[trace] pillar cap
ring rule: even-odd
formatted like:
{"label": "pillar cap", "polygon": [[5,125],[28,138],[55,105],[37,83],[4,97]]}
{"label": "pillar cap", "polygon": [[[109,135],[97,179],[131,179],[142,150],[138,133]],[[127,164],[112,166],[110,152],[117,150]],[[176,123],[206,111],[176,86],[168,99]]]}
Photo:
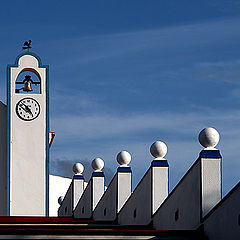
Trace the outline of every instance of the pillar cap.
{"label": "pillar cap", "polygon": [[104,161],[100,158],[98,157],[94,159],[91,164],[93,169],[95,170],[93,171],[101,171],[102,170],[104,166]]}
{"label": "pillar cap", "polygon": [[131,156],[130,153],[124,150],[124,151],[119,152],[117,156],[117,161],[120,165],[122,167],[127,167],[131,160]]}
{"label": "pillar cap", "polygon": [[207,150],[216,150],[215,146],[218,144],[220,137],[219,133],[218,132],[215,128],[209,127],[205,128],[199,133],[198,139],[200,144]]}
{"label": "pillar cap", "polygon": [[156,160],[165,160],[164,158],[167,153],[167,146],[164,142],[160,141],[156,141],[151,145],[150,149],[150,153],[151,153],[153,157],[155,157]]}
{"label": "pillar cap", "polygon": [[61,195],[58,199],[59,206],[60,204],[61,206],[61,204],[63,201],[64,197],[62,196]]}
{"label": "pillar cap", "polygon": [[75,163],[73,166],[73,172],[77,175],[83,174],[82,173],[84,170],[84,166],[80,163]]}

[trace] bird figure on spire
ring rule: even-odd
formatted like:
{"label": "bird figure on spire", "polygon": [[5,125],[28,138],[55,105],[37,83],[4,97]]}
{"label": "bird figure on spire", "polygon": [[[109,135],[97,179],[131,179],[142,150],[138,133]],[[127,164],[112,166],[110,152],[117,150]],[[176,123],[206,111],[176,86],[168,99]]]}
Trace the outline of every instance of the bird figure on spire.
{"label": "bird figure on spire", "polygon": [[23,48],[22,46],[23,51],[24,49],[28,49],[28,50],[33,47],[31,47],[31,42],[33,41],[29,40],[27,43],[27,41],[25,42]]}

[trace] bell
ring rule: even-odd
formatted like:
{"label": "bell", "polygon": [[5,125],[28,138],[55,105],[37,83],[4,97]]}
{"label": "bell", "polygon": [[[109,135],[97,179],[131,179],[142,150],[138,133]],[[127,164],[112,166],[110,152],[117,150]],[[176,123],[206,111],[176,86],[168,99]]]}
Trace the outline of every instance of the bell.
{"label": "bell", "polygon": [[24,84],[24,86],[23,91],[28,92],[33,91],[31,87],[31,83],[28,81],[27,80]]}

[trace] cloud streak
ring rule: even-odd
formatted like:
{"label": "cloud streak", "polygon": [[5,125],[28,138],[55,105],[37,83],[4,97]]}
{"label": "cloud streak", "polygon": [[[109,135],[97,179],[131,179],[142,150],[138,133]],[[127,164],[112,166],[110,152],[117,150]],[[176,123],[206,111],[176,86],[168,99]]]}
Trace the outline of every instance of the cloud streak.
{"label": "cloud streak", "polygon": [[224,193],[233,183],[238,181],[237,177],[232,177],[232,166],[235,169],[240,167],[238,159],[238,150],[240,131],[239,125],[240,119],[240,111],[213,111],[206,108],[204,112],[176,113],[164,112],[153,114],[135,114],[123,116],[97,113],[91,116],[63,116],[53,119],[54,125],[54,129],[57,133],[57,137],[59,140],[54,147],[57,151],[56,158],[70,152],[69,157],[77,156],[84,158],[92,159],[99,156],[106,160],[106,166],[112,168],[118,167],[114,159],[118,152],[125,149],[131,152],[133,156],[132,165],[134,169],[134,183],[136,184],[147,169],[152,158],[149,153],[149,148],[152,142],[159,140],[165,141],[169,149],[168,156],[173,175],[171,175],[171,188],[175,185],[180,178],[188,169],[197,157],[201,148],[197,141],[197,135],[202,128],[210,126],[215,127],[221,133],[221,140],[218,147],[224,155],[224,159],[228,159],[224,164],[224,175],[227,180],[224,184]]}
{"label": "cloud streak", "polygon": [[[193,112],[188,113],[184,112],[180,113],[165,112],[151,113],[137,113],[127,114],[123,116],[97,113],[96,115],[82,116],[72,116],[64,115],[57,117],[53,117],[52,121],[54,124],[54,128],[59,129],[59,133],[70,139],[72,138],[78,137],[80,132],[82,138],[89,139],[99,139],[107,137],[113,137],[128,134],[134,134],[137,132],[142,132],[154,130],[165,131],[173,131],[179,134],[188,134],[193,130],[186,127],[193,125],[195,129],[200,127],[204,123],[220,124],[225,123],[221,126],[225,129],[229,128],[232,129],[233,123],[237,124],[240,119],[240,111],[226,111],[223,115],[221,111],[214,111],[210,109],[206,109],[205,112]],[[231,131],[232,135],[235,131]],[[68,125],[65,125],[67,121]]]}

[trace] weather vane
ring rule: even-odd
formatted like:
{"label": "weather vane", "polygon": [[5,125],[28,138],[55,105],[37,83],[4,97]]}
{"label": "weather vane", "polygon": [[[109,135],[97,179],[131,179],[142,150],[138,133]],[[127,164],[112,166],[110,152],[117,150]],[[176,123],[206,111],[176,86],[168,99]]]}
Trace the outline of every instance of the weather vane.
{"label": "weather vane", "polygon": [[32,41],[30,39],[27,43],[27,41],[25,42],[23,47],[22,48],[23,50],[28,49],[28,52],[31,47],[32,49],[31,44]]}

